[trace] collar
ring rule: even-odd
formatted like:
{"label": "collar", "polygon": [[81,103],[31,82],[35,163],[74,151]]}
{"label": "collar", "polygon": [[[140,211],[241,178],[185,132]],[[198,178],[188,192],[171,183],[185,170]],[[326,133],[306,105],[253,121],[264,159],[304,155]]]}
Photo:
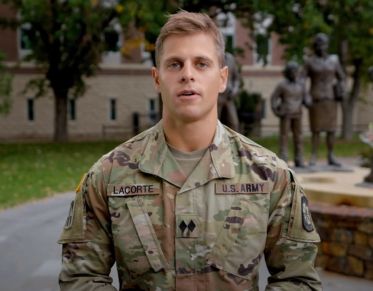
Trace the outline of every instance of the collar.
{"label": "collar", "polygon": [[[194,170],[182,187],[183,190],[189,190],[194,187],[204,184],[213,179],[226,178],[232,178],[235,176],[235,172],[231,148],[229,134],[223,125],[218,121],[213,141],[208,148],[205,155],[200,162],[204,162],[208,161],[210,163],[209,170],[204,173],[194,173],[199,171]],[[139,170],[145,173],[157,176],[177,186],[172,175],[175,165],[168,157],[171,155],[167,154],[169,150],[166,141],[161,120],[153,129],[148,140],[141,158],[139,162]],[[197,164],[197,169],[199,168]]]}

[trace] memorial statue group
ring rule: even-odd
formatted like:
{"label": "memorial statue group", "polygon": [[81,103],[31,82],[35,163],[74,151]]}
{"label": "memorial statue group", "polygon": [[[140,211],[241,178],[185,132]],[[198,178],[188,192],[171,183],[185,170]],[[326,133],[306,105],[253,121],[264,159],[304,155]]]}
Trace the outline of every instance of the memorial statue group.
{"label": "memorial statue group", "polygon": [[[345,76],[337,56],[328,54],[329,39],[327,35],[320,33],[313,38],[313,54],[306,59],[302,68],[295,62],[291,61],[287,63],[283,71],[284,79],[276,87],[271,97],[271,107],[274,113],[280,120],[279,142],[280,146],[279,157],[288,162],[288,133],[292,131],[294,147],[294,166],[301,168],[306,167],[303,158],[302,115],[302,106],[308,107],[311,135],[311,155],[309,166],[316,165],[321,132],[326,132],[327,159],[328,165],[335,167],[342,166],[336,159],[333,152],[337,125],[337,112],[338,102],[343,100],[345,93]],[[219,96],[219,117],[229,126],[238,131],[239,125],[237,115],[234,111],[234,96],[238,94],[239,88],[239,75],[232,55],[227,54],[226,61],[230,74],[227,90]],[[308,78],[310,82],[309,90],[305,89]]]}

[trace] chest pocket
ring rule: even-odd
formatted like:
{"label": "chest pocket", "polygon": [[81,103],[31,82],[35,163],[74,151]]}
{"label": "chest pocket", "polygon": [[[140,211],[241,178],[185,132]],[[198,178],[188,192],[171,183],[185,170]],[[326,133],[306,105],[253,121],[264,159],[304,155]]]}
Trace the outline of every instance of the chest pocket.
{"label": "chest pocket", "polygon": [[134,197],[124,198],[110,198],[110,206],[112,209],[112,216],[113,232],[115,236],[115,248],[118,249],[117,254],[124,265],[126,265],[133,278],[143,274],[151,269],[156,272],[164,269],[168,269],[166,260],[157,238],[149,216],[147,212],[144,208],[143,202],[141,197]]}
{"label": "chest pocket", "polygon": [[264,193],[262,194],[234,194],[235,198],[229,210],[224,222],[223,227],[218,236],[212,251],[208,256],[208,264],[212,265],[229,273],[242,278],[250,279],[254,269],[259,263],[261,254],[265,246],[269,208],[269,195]]}

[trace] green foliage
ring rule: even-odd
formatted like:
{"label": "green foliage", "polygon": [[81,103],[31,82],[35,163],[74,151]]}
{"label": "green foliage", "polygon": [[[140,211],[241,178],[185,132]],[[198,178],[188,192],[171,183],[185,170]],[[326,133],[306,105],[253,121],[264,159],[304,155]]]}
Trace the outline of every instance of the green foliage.
{"label": "green foliage", "polygon": [[71,0],[67,1],[57,0],[20,0],[15,1],[1,0],[0,2],[10,5],[19,15],[19,20],[0,18],[0,25],[11,27],[15,23],[22,27],[26,36],[23,40],[30,52],[25,58],[26,61],[31,61],[45,73],[43,77],[31,80],[25,89],[35,89],[36,97],[45,95],[48,89],[52,90],[55,100],[56,119],[54,137],[56,141],[63,141],[67,139],[67,100],[69,96],[77,97],[83,94],[85,90],[85,78],[94,75],[98,68],[102,54],[106,48],[105,43],[104,31],[111,28],[114,24],[113,20],[120,13],[119,4],[101,0]]}
{"label": "green foliage", "polygon": [[[339,55],[344,66],[351,64],[357,59],[364,59],[364,69],[373,63],[373,21],[373,2],[369,0],[319,1],[300,0],[264,0],[260,1],[244,1],[253,3],[253,10],[264,15],[269,15],[274,18],[268,29],[268,35],[272,32],[278,33],[280,37],[280,42],[286,46],[286,59],[295,59],[301,62],[305,53],[304,49],[310,46],[310,43],[314,35],[319,32],[323,32],[329,35],[331,39],[331,52]],[[254,21],[251,26],[256,22]]]}
{"label": "green foliage", "polygon": [[261,102],[262,98],[261,94],[256,92],[249,92],[246,90],[242,90],[239,94],[237,105],[238,110],[244,112],[248,112],[253,113],[257,111],[257,107],[260,102]]}
{"label": "green foliage", "polygon": [[23,0],[19,8],[21,23],[30,25],[27,36],[28,45],[30,49],[30,53],[25,59],[34,62],[46,70],[45,78],[50,82],[41,82],[40,80],[31,85],[37,84],[39,95],[45,92],[43,86],[50,86],[55,91],[61,90],[66,87],[68,94],[77,96],[82,94],[85,88],[84,77],[92,76],[96,71],[105,47],[104,42],[103,30],[111,25],[111,21],[115,15],[115,11],[114,7],[108,7],[85,0],[63,1]]}
{"label": "green foliage", "polygon": [[166,21],[168,14],[174,13],[179,9],[178,1],[172,0],[157,1],[151,0],[144,0],[140,1],[134,0],[123,1],[123,10],[119,17],[120,24],[125,28],[124,32],[130,37],[132,32],[131,27],[135,27],[138,31],[143,32],[144,40],[146,45],[145,47],[152,55],[152,60],[155,65],[154,45],[161,28]]}

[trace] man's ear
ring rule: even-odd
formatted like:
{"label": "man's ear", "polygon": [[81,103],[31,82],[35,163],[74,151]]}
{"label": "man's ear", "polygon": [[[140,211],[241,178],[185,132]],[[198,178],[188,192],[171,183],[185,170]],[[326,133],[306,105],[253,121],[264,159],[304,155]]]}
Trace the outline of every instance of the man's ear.
{"label": "man's ear", "polygon": [[151,71],[154,84],[155,88],[158,91],[156,92],[160,92],[160,88],[158,87],[160,87],[159,76],[159,72],[157,68],[153,66]]}
{"label": "man's ear", "polygon": [[227,85],[228,75],[228,68],[229,67],[225,66],[224,67],[220,69],[220,82],[219,93],[223,93],[225,90]]}

